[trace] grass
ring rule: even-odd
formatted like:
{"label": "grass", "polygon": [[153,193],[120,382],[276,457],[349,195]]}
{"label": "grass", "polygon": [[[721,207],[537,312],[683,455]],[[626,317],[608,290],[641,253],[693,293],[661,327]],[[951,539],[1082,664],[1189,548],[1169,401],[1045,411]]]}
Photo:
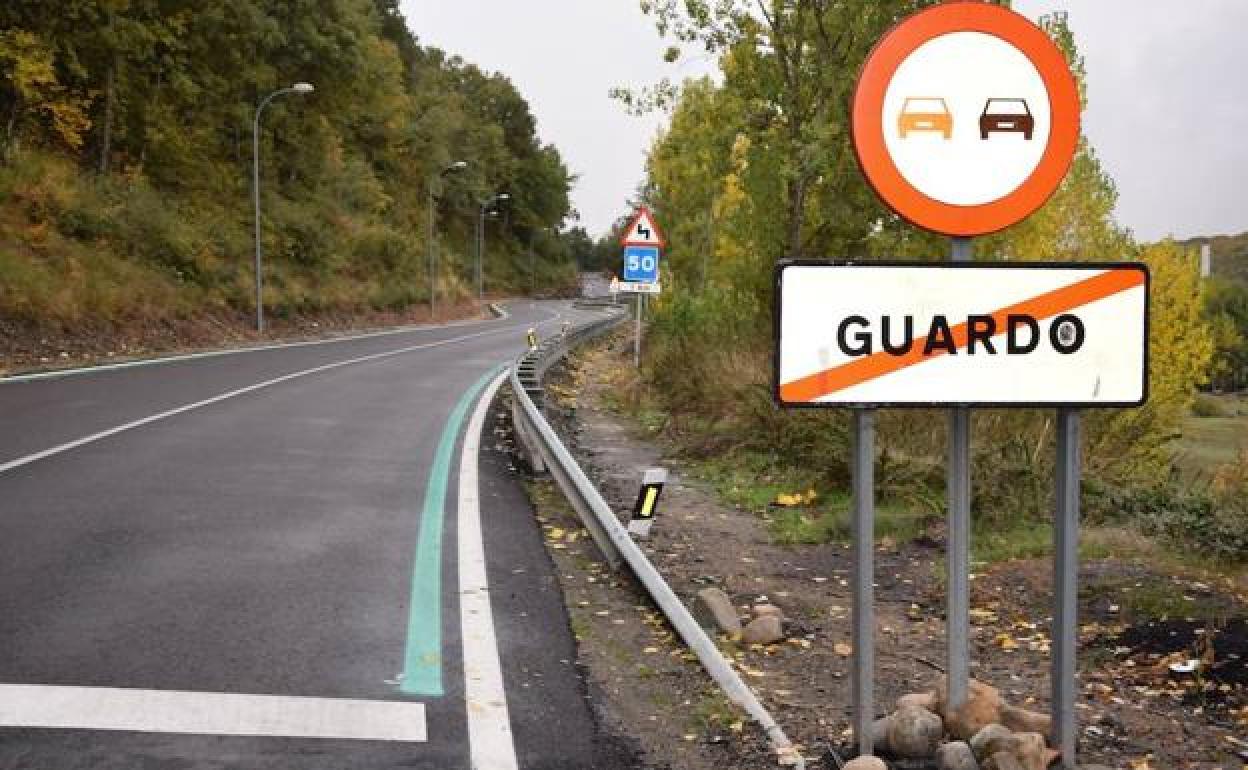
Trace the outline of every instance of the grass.
{"label": "grass", "polygon": [[1104,578],[1081,589],[1082,598],[1094,599],[1105,597],[1120,607],[1121,617],[1128,623],[1176,618],[1208,623],[1224,622],[1234,611],[1233,604],[1226,601],[1203,599],[1191,596],[1182,584],[1156,577],[1146,580],[1126,576],[1113,578]]}
{"label": "grass", "polygon": [[741,718],[739,709],[734,706],[720,691],[711,691],[692,706],[689,712],[690,718],[688,723],[691,729],[697,732],[705,733],[727,728]]}
{"label": "grass", "polygon": [[[688,471],[694,477],[709,482],[725,502],[758,515],[764,520],[774,541],[780,544],[815,544],[846,541],[850,536],[850,498],[848,492],[842,489],[820,490],[819,473],[814,470],[785,466],[772,455],[739,449],[715,457],[693,460]],[[883,500],[876,505],[876,537],[904,541],[921,535],[930,521],[930,513],[915,511],[901,501]],[[774,504],[781,495],[808,494],[812,491],[816,493],[814,501],[805,505],[779,506]]]}
{"label": "grass", "polygon": [[1208,417],[1190,416],[1184,423],[1181,437],[1176,441],[1177,465],[1186,477],[1194,479],[1207,478],[1217,467],[1234,461],[1241,450],[1248,449],[1248,395],[1202,395],[1203,400],[1216,403],[1220,412],[1225,415]]}

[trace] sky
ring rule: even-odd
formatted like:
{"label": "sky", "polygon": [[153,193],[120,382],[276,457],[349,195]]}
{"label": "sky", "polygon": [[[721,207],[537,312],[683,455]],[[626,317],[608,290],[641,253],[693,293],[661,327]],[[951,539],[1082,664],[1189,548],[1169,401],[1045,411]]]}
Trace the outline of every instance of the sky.
{"label": "sky", "polygon": [[[1065,9],[1087,67],[1089,104],[1083,128],[1119,191],[1116,219],[1142,240],[1248,231],[1248,63],[1241,42],[1248,25],[1248,0],[1196,0],[1181,4],[1159,0],[1015,0],[1014,8],[1030,18]],[[532,107],[542,139],[558,147],[571,171],[578,176],[572,197],[582,223],[593,236],[606,232],[616,218],[629,214],[627,201],[644,177],[646,152],[667,119],[663,114],[632,117],[607,93],[613,86],[637,86],[714,72],[714,62],[694,54],[672,65],[662,62],[667,45],[634,0],[403,0],[402,9],[419,41],[459,55],[488,71],[499,71],[509,77]]]}

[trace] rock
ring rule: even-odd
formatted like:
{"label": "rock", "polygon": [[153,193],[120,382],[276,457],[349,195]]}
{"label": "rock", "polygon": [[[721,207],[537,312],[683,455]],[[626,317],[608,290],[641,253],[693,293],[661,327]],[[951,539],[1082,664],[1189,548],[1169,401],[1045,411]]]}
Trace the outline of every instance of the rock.
{"label": "rock", "polygon": [[892,715],[875,720],[872,727],[872,744],[876,752],[887,754],[891,754],[892,750],[889,744],[889,735],[892,725]]}
{"label": "rock", "polygon": [[752,611],[755,617],[772,616],[779,617],[782,621],[784,617],[783,612],[778,606],[770,604],[757,604],[752,607]]}
{"label": "rock", "polygon": [[1014,734],[1002,725],[993,723],[984,727],[971,738],[969,743],[976,758],[982,762],[987,758],[997,753],[1015,751],[1016,743]]}
{"label": "rock", "polygon": [[742,641],[747,644],[771,644],[783,640],[785,635],[781,619],[773,615],[766,615],[753,619],[743,630]]}
{"label": "rock", "polygon": [[844,764],[843,770],[888,770],[887,765],[879,758],[872,756],[860,756]]}
{"label": "rock", "polygon": [[1052,722],[1049,714],[1035,712],[1003,704],[1001,708],[1001,723],[1014,732],[1029,733],[1033,732],[1042,734],[1048,739],[1051,735],[1051,728]]}
{"label": "rock", "polygon": [[1049,756],[1044,736],[1036,732],[1015,733],[1014,738],[1016,744],[1014,753],[1025,770],[1046,770],[1049,763]]}
{"label": "rock", "polygon": [[944,744],[938,748],[936,755],[939,770],[978,770],[978,764],[970,747],[966,742],[959,741]]}
{"label": "rock", "polygon": [[693,613],[700,625],[713,632],[718,631],[732,635],[742,633],[742,626],[734,606],[729,598],[721,589],[711,587],[700,590],[696,595],[693,608]]}
{"label": "rock", "polygon": [[983,763],[983,770],[1025,770],[1013,753],[1001,751],[993,754]]}
{"label": "rock", "polygon": [[959,740],[967,740],[980,731],[984,726],[994,723],[1000,723],[1002,703],[998,689],[973,679],[968,681],[967,699],[962,707],[951,714],[947,704],[945,684],[943,678],[937,687],[932,709],[944,719],[945,727],[951,736]]}
{"label": "rock", "polygon": [[917,706],[909,706],[898,710],[892,717],[888,733],[888,746],[891,753],[903,758],[930,758],[934,755],[944,733],[943,723],[940,717],[927,709]]}
{"label": "rock", "polygon": [[936,694],[933,692],[917,693],[907,694],[900,697],[897,702],[897,707],[899,710],[910,706],[917,706],[935,712],[935,706]]}

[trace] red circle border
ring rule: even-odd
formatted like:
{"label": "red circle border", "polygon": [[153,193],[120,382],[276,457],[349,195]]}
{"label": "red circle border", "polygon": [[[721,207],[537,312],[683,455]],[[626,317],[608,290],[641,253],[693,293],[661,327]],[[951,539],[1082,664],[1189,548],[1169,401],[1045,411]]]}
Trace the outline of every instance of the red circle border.
{"label": "red circle border", "polygon": [[[1021,221],[1043,205],[1056,190],[1070,168],[1080,135],[1080,101],[1076,82],[1062,53],[1041,29],[1013,10],[983,2],[962,0],[936,5],[902,20],[880,39],[865,61],[854,94],[851,112],[851,127],[854,150],[863,173],[871,187],[895,213],[919,227],[950,236],[969,236],[993,233]],[[914,50],[931,39],[955,32],[980,32],[997,37],[1019,49],[1036,67],[1049,93],[1051,121],[1049,142],[1036,168],[1018,188],[998,200],[979,205],[954,205],[935,200],[910,184],[897,168],[887,150],[883,132],[882,107],[887,88],[897,69]]]}

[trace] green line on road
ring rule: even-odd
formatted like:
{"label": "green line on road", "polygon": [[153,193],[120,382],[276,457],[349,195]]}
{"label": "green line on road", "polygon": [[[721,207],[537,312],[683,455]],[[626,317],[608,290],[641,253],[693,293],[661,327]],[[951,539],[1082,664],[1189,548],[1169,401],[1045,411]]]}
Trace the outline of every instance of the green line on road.
{"label": "green line on road", "polygon": [[443,656],[441,626],[442,600],[441,594],[442,544],[448,483],[453,452],[466,414],[482,390],[506,366],[500,365],[485,375],[463,394],[449,416],[440,439],[427,484],[419,536],[414,561],[404,670],[399,690],[407,695],[440,696],[444,694],[442,671]]}

